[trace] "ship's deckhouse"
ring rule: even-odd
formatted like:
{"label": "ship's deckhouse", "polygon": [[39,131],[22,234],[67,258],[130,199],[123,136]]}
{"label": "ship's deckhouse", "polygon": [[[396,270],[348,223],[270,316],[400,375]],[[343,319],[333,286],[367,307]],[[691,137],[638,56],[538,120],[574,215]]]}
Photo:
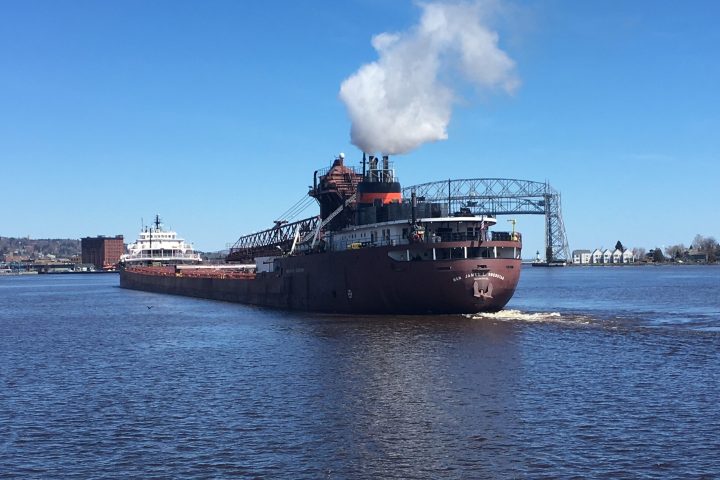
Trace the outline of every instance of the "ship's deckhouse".
{"label": "ship's deckhouse", "polygon": [[338,232],[334,232],[328,235],[329,248],[336,251],[360,248],[387,246],[404,245],[412,243],[421,244],[455,241],[486,241],[488,236],[488,228],[496,223],[496,219],[489,217],[455,217],[419,218],[416,223],[424,229],[413,236],[413,226],[406,220],[400,220],[364,225],[348,227]]}

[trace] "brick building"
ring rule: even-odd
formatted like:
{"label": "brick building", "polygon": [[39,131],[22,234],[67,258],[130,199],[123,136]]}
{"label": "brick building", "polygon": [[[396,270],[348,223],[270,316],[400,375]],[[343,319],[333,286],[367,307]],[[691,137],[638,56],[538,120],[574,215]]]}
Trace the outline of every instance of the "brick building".
{"label": "brick building", "polygon": [[95,237],[86,237],[81,239],[81,251],[82,263],[87,264],[93,264],[99,269],[111,269],[116,267],[121,257],[125,250],[123,235],[118,235],[114,237],[107,237],[103,236]]}

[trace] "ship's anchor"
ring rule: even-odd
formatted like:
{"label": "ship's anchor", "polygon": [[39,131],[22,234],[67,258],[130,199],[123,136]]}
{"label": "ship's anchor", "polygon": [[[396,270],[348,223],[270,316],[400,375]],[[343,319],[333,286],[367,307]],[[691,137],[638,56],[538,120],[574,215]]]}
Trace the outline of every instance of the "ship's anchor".
{"label": "ship's anchor", "polygon": [[[474,297],[478,298],[489,299],[493,299],[492,294],[493,288],[492,283],[486,280],[484,281],[476,279],[473,286],[473,291]],[[480,282],[484,283],[486,284],[485,288],[481,287]]]}

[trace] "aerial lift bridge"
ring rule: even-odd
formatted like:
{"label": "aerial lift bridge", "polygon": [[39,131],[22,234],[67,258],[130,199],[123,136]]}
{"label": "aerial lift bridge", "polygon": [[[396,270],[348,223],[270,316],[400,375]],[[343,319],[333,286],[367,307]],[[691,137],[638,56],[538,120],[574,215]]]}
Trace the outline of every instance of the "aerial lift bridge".
{"label": "aerial lift bridge", "polygon": [[561,194],[546,183],[525,180],[494,178],[477,178],[440,181],[411,186],[403,188],[403,197],[409,198],[413,190],[418,197],[424,197],[426,201],[447,203],[449,212],[457,212],[464,208],[474,214],[491,215],[545,215],[545,261],[549,264],[570,261],[570,253],[561,212]]}

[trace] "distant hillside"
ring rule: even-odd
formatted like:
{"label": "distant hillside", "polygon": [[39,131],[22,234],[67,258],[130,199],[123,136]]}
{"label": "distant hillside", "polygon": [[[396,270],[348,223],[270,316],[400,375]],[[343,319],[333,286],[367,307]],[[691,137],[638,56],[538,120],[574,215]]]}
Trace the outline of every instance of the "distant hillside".
{"label": "distant hillside", "polygon": [[0,257],[6,254],[25,256],[32,258],[40,258],[49,255],[54,255],[57,257],[67,258],[81,254],[80,239],[36,239],[24,238],[4,237],[0,236]]}

